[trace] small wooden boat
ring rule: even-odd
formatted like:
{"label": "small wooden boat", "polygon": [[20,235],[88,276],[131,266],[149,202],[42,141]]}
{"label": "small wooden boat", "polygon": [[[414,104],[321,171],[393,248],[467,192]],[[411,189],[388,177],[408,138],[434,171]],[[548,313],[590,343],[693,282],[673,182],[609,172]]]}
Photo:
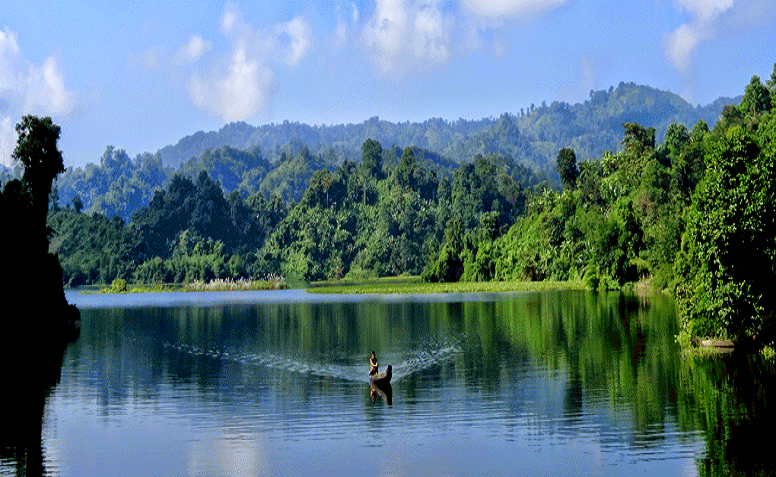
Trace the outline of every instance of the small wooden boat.
{"label": "small wooden boat", "polygon": [[378,394],[387,401],[388,405],[392,405],[392,386],[390,382],[392,377],[392,366],[388,365],[385,372],[370,375],[370,395],[374,403],[375,398]]}
{"label": "small wooden boat", "polygon": [[385,385],[389,385],[392,377],[392,366],[388,365],[385,372],[381,373],[374,374],[370,376],[370,384],[373,384],[377,386]]}

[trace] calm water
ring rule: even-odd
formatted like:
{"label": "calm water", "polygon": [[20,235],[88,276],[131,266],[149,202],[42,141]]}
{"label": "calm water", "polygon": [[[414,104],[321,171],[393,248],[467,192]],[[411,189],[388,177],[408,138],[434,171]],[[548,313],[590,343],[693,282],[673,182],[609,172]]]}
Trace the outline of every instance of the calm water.
{"label": "calm water", "polygon": [[[82,336],[65,351],[59,383],[49,392],[42,417],[41,448],[43,473],[52,475],[173,476],[355,475],[364,476],[465,475],[717,475],[770,472],[774,454],[761,433],[772,435],[773,413],[765,406],[773,374],[752,363],[732,363],[730,359],[699,362],[681,357],[673,336],[677,333],[674,303],[664,297],[638,298],[612,293],[565,292],[383,297],[319,296],[297,291],[275,292],[101,296],[68,295],[82,309]],[[393,365],[392,396],[369,394],[368,355],[375,349],[382,368]],[[0,459],[0,474],[25,473],[25,458],[6,451]]]}

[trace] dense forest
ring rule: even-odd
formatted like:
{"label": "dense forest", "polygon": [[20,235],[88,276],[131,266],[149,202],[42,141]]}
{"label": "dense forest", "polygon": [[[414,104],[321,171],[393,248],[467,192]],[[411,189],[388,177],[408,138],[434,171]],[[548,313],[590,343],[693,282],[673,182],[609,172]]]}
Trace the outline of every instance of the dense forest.
{"label": "dense forest", "polygon": [[220,183],[226,194],[237,189],[247,197],[259,190],[266,197],[276,194],[285,200],[299,202],[315,169],[326,168],[333,172],[347,160],[358,161],[362,154],[361,146],[368,139],[378,140],[385,148],[384,165],[396,166],[405,146],[412,146],[417,162],[436,173],[438,178],[450,177],[461,164],[469,163],[478,155],[508,156],[525,170],[524,182],[534,185],[546,179],[553,187],[558,183],[554,157],[561,148],[572,147],[579,161],[599,159],[604,152],[621,150],[622,122],[635,122],[655,128],[657,141],[661,143],[669,124],[694,124],[699,118],[712,127],[725,104],[739,101],[722,98],[705,107],[693,107],[675,94],[629,83],[622,83],[608,91],[591,91],[590,100],[574,105],[556,102],[491,119],[450,121],[431,119],[422,123],[392,123],[375,117],[357,125],[311,126],[295,123],[273,124],[255,127],[242,123],[229,124],[214,132],[199,132],[153,154],[143,153],[132,159],[121,149],[108,147],[98,163],[69,169],[56,180],[57,202],[64,208],[77,197],[83,210],[108,216],[118,215],[128,222],[133,212],[148,204],[156,190],[166,187],[174,174],[182,174],[194,180],[203,168]]}
{"label": "dense forest", "polygon": [[[312,280],[349,276],[378,276],[421,273],[432,251],[439,248],[448,219],[460,215],[468,226],[476,226],[483,211],[498,217],[495,226],[505,230],[526,210],[531,174],[507,156],[476,156],[475,161],[457,169],[452,177],[440,177],[419,162],[414,148],[406,147],[397,159],[394,148],[384,150],[378,141],[366,140],[359,163],[347,161],[333,171],[314,161],[305,147],[287,163],[293,163],[299,175],[311,175],[298,203],[274,193],[267,198],[260,188],[249,195],[239,188],[225,194],[223,185],[204,168],[193,179],[184,173],[175,174],[164,189],[157,189],[146,205],[133,213],[128,223],[117,213],[110,220],[107,215],[83,213],[81,200],[75,199],[71,207],[57,208],[49,217],[50,226],[58,232],[51,245],[62,261],[65,282],[73,286],[91,283],[107,283],[118,277],[145,283],[180,282],[218,278],[259,277],[275,273],[291,279]],[[298,187],[298,181],[287,180],[287,187]],[[308,164],[319,165],[313,173]],[[209,153],[202,156],[203,161],[214,155]]]}
{"label": "dense forest", "polygon": [[[260,148],[242,150],[223,145],[182,162],[176,170],[164,165],[161,153],[129,159],[123,151],[108,148],[99,166],[87,166],[75,180],[61,182],[53,194],[49,225],[57,232],[50,249],[59,254],[66,284],[108,283],[117,277],[145,284],[280,275],[288,279],[311,280],[421,274],[428,281],[581,279],[594,289],[615,289],[638,282],[675,292],[688,334],[722,336],[739,339],[759,334],[759,341],[770,339],[773,305],[763,287],[774,273],[776,222],[776,178],[774,174],[776,71],[764,85],[755,75],[738,103],[724,106],[713,127],[696,117],[691,126],[669,123],[661,140],[656,128],[633,121],[619,123],[619,149],[583,161],[574,140],[556,149],[553,164],[556,184],[497,147],[460,164],[421,147],[387,148],[371,137],[360,143],[359,161],[339,160],[336,145],[315,154],[304,144],[293,155],[283,151],[274,163],[265,159]],[[594,103],[640,87],[622,85],[616,91],[594,93],[581,109]],[[85,191],[89,184],[91,205],[74,191]],[[528,111],[526,119],[553,106]],[[504,116],[493,124],[522,118]],[[63,207],[63,197],[73,197]]]}
{"label": "dense forest", "polygon": [[198,132],[160,150],[159,154],[165,164],[175,167],[193,157],[199,157],[207,150],[227,145],[236,149],[250,150],[259,147],[270,161],[276,161],[283,153],[292,154],[305,144],[315,155],[324,155],[331,149],[335,155],[353,160],[359,157],[362,143],[370,137],[386,145],[411,145],[435,152],[458,164],[469,162],[478,154],[510,155],[518,163],[535,170],[554,173],[554,156],[561,147],[573,147],[581,160],[598,158],[602,153],[619,149],[622,122],[637,122],[656,128],[658,140],[662,140],[669,123],[692,124],[699,118],[710,124],[716,121],[724,105],[739,101],[731,98],[720,98],[708,106],[694,107],[675,94],[632,83],[621,83],[615,88],[591,92],[588,101],[572,105],[557,101],[550,104],[533,105],[514,114],[504,114],[498,118],[447,121],[436,117],[421,123],[393,123],[374,117],[360,124],[317,126],[288,122],[255,127],[242,123],[232,123],[215,132]]}

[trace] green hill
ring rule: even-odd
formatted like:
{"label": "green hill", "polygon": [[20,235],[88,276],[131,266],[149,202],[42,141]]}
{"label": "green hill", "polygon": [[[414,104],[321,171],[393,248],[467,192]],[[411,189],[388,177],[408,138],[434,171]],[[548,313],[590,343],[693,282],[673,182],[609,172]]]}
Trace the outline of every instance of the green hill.
{"label": "green hill", "polygon": [[413,146],[431,151],[457,164],[468,162],[477,154],[511,155],[516,162],[534,170],[554,174],[554,166],[558,151],[565,146],[574,148],[579,160],[596,159],[604,152],[621,150],[622,123],[635,122],[656,129],[658,143],[662,140],[669,124],[674,123],[691,126],[700,119],[713,126],[725,105],[739,102],[740,98],[721,98],[706,106],[694,106],[674,93],[632,83],[621,83],[615,88],[591,92],[589,100],[571,105],[564,102],[555,102],[512,113],[505,113],[498,118],[449,121],[435,117],[419,123],[394,123],[373,117],[359,124],[313,126],[294,122],[253,126],[240,122],[226,125],[218,131],[205,132],[199,131],[157,151],[165,165],[176,167],[194,157],[199,157],[207,150],[225,146],[246,150],[260,149],[264,157],[271,162],[277,161],[283,153],[294,155],[305,145],[314,156],[331,152],[340,159],[359,160],[363,142],[371,137],[385,146]]}

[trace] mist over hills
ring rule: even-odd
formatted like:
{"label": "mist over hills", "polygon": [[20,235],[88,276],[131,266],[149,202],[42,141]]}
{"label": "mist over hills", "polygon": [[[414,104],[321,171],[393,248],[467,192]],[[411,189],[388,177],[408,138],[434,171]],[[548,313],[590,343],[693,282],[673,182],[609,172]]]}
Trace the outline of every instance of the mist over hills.
{"label": "mist over hills", "polygon": [[570,104],[563,102],[544,103],[513,113],[504,113],[500,117],[475,120],[458,119],[454,121],[432,118],[420,123],[395,123],[374,117],[357,124],[323,125],[314,126],[296,122],[255,126],[242,122],[231,123],[216,131],[199,131],[159,150],[164,166],[177,167],[193,157],[199,157],[207,150],[225,146],[245,150],[260,149],[263,157],[271,162],[279,160],[282,154],[296,154],[303,145],[313,154],[335,156],[341,161],[345,159],[360,160],[362,143],[369,138],[379,141],[384,147],[399,146],[415,146],[435,153],[457,164],[469,162],[477,154],[510,155],[516,162],[533,170],[553,174],[558,150],[564,147],[572,147],[580,161],[599,158],[603,152],[621,150],[622,126],[623,122],[635,122],[656,129],[658,143],[662,142],[666,128],[673,122],[691,127],[700,119],[713,126],[725,105],[739,102],[740,98],[720,98],[706,106],[693,106],[676,94],[651,87],[629,83],[621,83],[615,88],[590,92],[590,97],[582,103]]}

